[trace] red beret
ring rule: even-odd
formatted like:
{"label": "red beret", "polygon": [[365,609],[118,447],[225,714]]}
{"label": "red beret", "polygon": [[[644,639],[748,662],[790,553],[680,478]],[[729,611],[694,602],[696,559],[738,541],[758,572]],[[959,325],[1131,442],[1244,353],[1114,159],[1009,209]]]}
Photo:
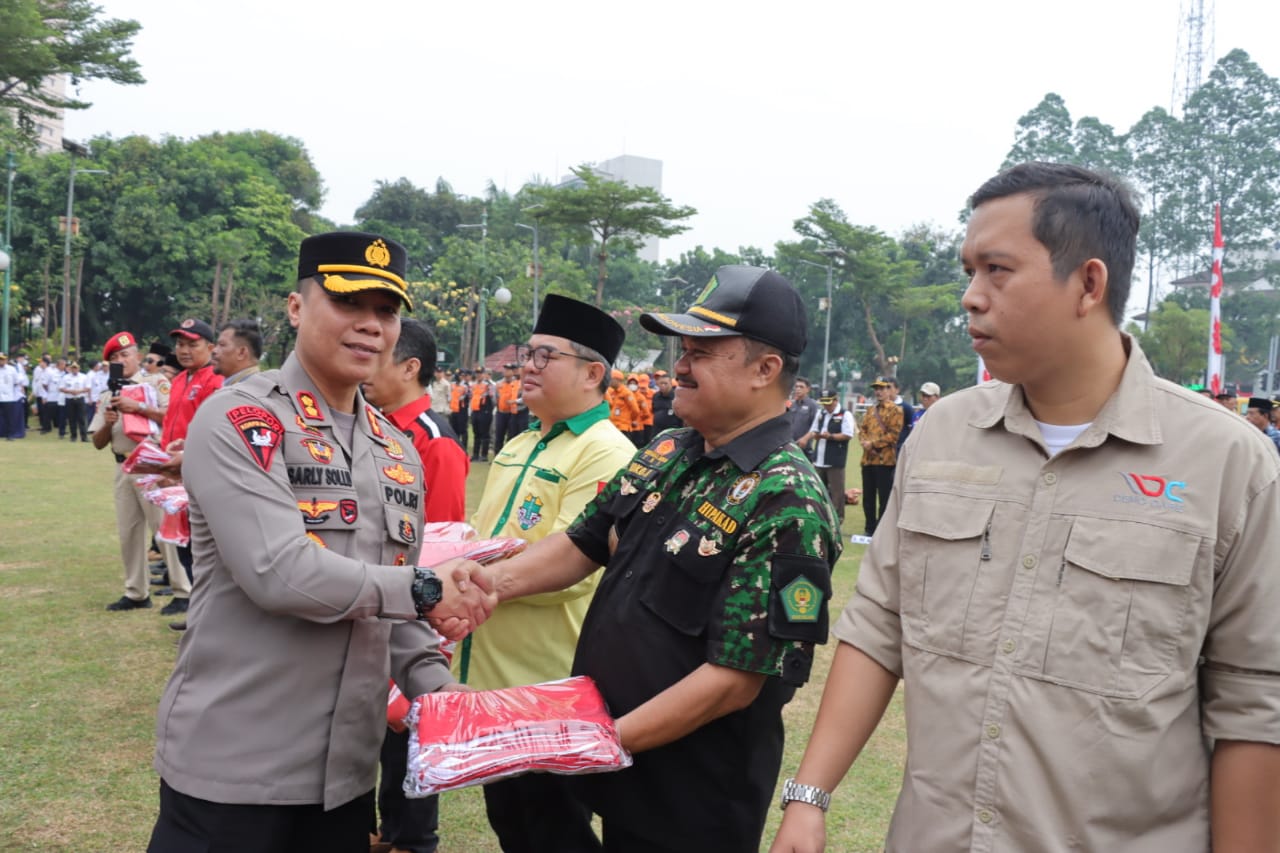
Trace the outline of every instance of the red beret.
{"label": "red beret", "polygon": [[124,331],[115,334],[109,338],[104,346],[103,353],[103,359],[108,361],[115,352],[128,347],[137,345],[137,341],[131,333]]}

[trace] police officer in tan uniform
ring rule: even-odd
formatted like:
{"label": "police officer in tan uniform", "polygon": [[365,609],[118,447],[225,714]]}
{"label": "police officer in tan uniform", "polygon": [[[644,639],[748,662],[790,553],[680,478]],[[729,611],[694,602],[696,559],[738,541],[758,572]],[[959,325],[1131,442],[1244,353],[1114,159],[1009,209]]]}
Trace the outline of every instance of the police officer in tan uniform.
{"label": "police officer in tan uniform", "polygon": [[183,473],[189,490],[195,584],[186,632],[157,716],[156,768],[161,775],[160,812],[151,840],[151,851],[368,851],[378,753],[384,730],[389,676],[410,696],[449,687],[453,681],[426,620],[454,639],[486,617],[493,604],[459,569],[416,569],[422,522],[422,466],[413,445],[361,395],[359,387],[391,356],[400,334],[400,305],[411,306],[404,282],[405,250],[393,241],[356,231],[308,237],[301,245],[297,290],[288,296],[288,317],[297,331],[296,348],[279,371],[266,371],[213,395],[199,408],[188,433]]}
{"label": "police officer in tan uniform", "polygon": [[121,464],[137,445],[137,441],[124,433],[122,414],[139,414],[157,424],[162,420],[168,404],[169,383],[161,373],[148,374],[140,370],[140,356],[136,338],[130,332],[119,332],[111,337],[104,346],[103,357],[109,364],[122,364],[123,374],[130,383],[151,385],[155,393],[156,404],[152,406],[109,389],[100,398],[89,430],[95,449],[110,447],[117,463],[113,489],[121,554],[125,570],[125,593],[120,599],[107,606],[109,611],[123,611],[150,607],[147,561],[147,552],[151,534],[162,522],[162,510],[145,499],[134,484],[135,478],[122,471]]}

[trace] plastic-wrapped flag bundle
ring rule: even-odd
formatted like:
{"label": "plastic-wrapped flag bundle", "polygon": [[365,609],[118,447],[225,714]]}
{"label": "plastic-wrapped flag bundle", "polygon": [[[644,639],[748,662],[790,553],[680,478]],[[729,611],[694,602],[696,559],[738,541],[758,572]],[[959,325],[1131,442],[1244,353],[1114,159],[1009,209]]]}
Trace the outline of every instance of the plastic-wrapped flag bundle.
{"label": "plastic-wrapped flag bundle", "polygon": [[571,775],[613,771],[631,766],[632,756],[622,748],[615,725],[593,680],[583,675],[546,683],[478,692],[439,692],[414,698],[409,715],[410,745],[404,790],[411,799],[534,771]]}
{"label": "plastic-wrapped flag bundle", "polygon": [[190,541],[190,526],[188,512],[188,493],[183,485],[155,488],[153,480],[151,486],[144,486],[142,481],[150,479],[150,475],[139,478],[139,487],[143,489],[143,495],[148,501],[161,507],[165,514],[161,524],[155,535],[159,541],[185,547]]}
{"label": "plastic-wrapped flag bundle", "polygon": [[188,494],[184,486],[179,485],[165,487],[145,489],[143,495],[147,500],[163,509],[166,514],[177,514],[188,508]]}
{"label": "plastic-wrapped flag bundle", "polygon": [[498,537],[486,539],[475,539],[475,529],[462,522],[439,522],[424,524],[422,532],[422,542],[418,565],[422,567],[431,567],[454,558],[464,558],[485,564],[516,555],[525,549],[528,543],[522,539],[514,537]]}
{"label": "plastic-wrapped flag bundle", "polygon": [[122,464],[122,469],[126,474],[140,473],[152,473],[161,466],[171,461],[173,457],[166,451],[153,441],[140,441]]}

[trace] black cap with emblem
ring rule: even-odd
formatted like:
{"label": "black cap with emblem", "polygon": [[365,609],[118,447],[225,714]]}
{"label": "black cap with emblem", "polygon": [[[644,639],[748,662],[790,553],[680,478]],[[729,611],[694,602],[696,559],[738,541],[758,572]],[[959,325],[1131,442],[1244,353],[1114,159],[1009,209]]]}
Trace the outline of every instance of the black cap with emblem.
{"label": "black cap with emblem", "polygon": [[377,289],[386,290],[398,295],[410,311],[413,307],[404,277],[407,267],[407,254],[405,248],[394,240],[370,233],[350,231],[314,235],[303,240],[299,251],[298,280],[314,277],[323,288],[335,293],[351,293]]}
{"label": "black cap with emblem", "polygon": [[655,334],[671,336],[708,337],[743,336],[771,345],[790,355],[801,355],[807,344],[807,315],[802,299],[792,284],[776,271],[745,265],[721,266],[685,314],[647,313],[641,315],[640,322],[645,329]]}

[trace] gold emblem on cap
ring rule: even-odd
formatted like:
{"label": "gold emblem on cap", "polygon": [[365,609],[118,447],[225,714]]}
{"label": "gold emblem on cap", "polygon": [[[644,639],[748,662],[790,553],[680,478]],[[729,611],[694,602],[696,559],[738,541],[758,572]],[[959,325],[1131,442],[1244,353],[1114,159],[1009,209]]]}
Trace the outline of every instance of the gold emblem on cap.
{"label": "gold emblem on cap", "polygon": [[365,253],[365,259],[370,264],[379,267],[384,267],[388,266],[391,260],[391,253],[383,239],[377,239],[366,248]]}

